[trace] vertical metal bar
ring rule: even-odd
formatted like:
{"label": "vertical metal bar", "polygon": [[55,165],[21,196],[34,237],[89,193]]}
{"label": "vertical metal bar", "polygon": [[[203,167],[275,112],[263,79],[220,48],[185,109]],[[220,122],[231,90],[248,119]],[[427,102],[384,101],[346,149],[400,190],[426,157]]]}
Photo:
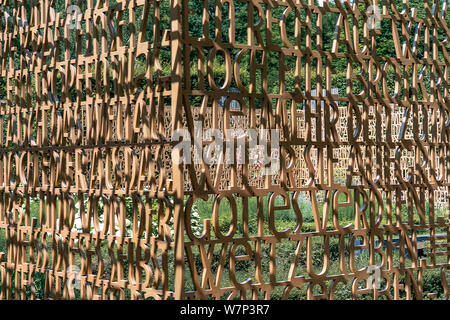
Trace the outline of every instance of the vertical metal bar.
{"label": "vertical metal bar", "polygon": [[[171,32],[170,42],[171,46],[171,84],[172,98],[171,103],[172,129],[172,133],[182,126],[181,120],[182,118],[182,70],[181,25],[181,5],[183,0],[170,0]],[[175,299],[180,300],[184,297],[185,276],[184,259],[184,185],[183,164],[177,164],[173,163],[173,180],[174,202],[174,235],[175,245],[174,249],[175,257],[174,279],[175,287],[174,291]]]}

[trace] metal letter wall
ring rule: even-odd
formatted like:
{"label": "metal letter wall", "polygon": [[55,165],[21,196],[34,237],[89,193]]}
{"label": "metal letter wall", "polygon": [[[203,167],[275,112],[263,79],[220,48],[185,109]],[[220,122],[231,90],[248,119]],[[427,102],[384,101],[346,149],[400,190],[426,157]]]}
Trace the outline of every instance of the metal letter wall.
{"label": "metal letter wall", "polygon": [[[22,1],[2,0],[0,26],[0,208],[0,299],[250,299],[433,298],[436,294],[425,289],[429,274],[438,271],[444,296],[449,299],[450,249],[449,191],[450,129],[449,70],[450,34],[447,1],[425,0],[423,10],[414,9],[405,1],[355,1],[271,0],[61,0]],[[189,152],[204,155],[210,146],[240,141],[228,133],[244,131],[240,162],[210,162],[205,159],[179,164],[174,160],[175,132],[187,132]],[[250,160],[248,129],[270,129],[280,132],[279,169],[275,174],[266,174]],[[380,54],[381,41],[392,40],[392,54]],[[333,36],[325,36],[324,28],[331,21]]]}

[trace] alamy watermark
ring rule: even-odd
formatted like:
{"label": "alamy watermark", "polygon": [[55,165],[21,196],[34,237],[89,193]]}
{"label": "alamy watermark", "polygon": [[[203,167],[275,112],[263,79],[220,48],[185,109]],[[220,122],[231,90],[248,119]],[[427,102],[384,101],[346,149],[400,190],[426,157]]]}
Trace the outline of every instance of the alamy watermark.
{"label": "alamy watermark", "polygon": [[367,269],[367,272],[369,276],[367,281],[368,289],[380,289],[381,271],[381,269],[377,266],[373,265],[369,265]]}
{"label": "alamy watermark", "polygon": [[[226,129],[225,131],[218,129],[203,129],[202,121],[194,121],[194,137],[192,137],[188,129],[179,129],[174,132],[172,136],[172,141],[179,143],[175,145],[172,154],[172,158],[175,164],[199,164],[204,163],[208,165],[221,164],[235,164],[244,165],[249,164],[260,171],[261,175],[276,175],[280,167],[280,133],[278,129]],[[202,147],[207,140],[206,146]]]}
{"label": "alamy watermark", "polygon": [[[79,6],[75,5],[69,5],[65,11],[66,15],[66,19],[65,24],[71,30],[75,30],[73,29],[80,30],[81,28],[81,22],[82,12]],[[0,8],[3,13],[5,20],[9,21],[11,24],[15,24],[17,21],[17,25],[22,28],[28,26],[28,22],[20,17],[15,18],[9,14],[7,9],[0,7]],[[49,9],[50,13],[50,19],[53,20],[56,18],[56,12],[54,8],[50,7]]]}
{"label": "alamy watermark", "polygon": [[[366,14],[367,12],[367,26],[369,30],[380,30],[381,28],[381,11],[379,7],[377,6],[370,5],[367,9]],[[320,7],[324,7],[324,4],[325,0],[318,0],[318,6]],[[355,5],[355,0],[351,0],[349,1],[350,5]],[[340,0],[342,2],[347,0]]]}
{"label": "alamy watermark", "polygon": [[[65,25],[71,30],[81,30],[81,25],[82,11],[80,7],[76,5],[70,5],[65,9],[66,16],[66,20]],[[370,5],[367,9],[368,16],[367,21],[368,28],[371,30],[375,29],[380,30],[381,12],[379,7]],[[27,26],[27,22],[18,17],[17,20],[18,25],[21,27]],[[14,20],[14,18],[9,14],[7,10],[4,10],[3,13],[7,20]],[[50,7],[50,17],[55,18],[56,16],[56,12],[54,8]],[[318,0],[318,5],[323,8],[325,0]],[[354,4],[354,0],[350,1],[351,6]],[[14,23],[14,21],[11,22]]]}
{"label": "alamy watermark", "polygon": [[79,267],[75,265],[71,265],[67,270],[68,275],[67,282],[67,287],[70,291],[71,290],[75,289],[80,290],[81,278],[80,269]]}

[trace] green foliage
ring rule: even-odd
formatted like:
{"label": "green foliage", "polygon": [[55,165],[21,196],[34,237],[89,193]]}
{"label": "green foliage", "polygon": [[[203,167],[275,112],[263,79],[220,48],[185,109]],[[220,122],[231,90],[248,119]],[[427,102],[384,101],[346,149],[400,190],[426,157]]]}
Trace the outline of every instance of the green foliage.
{"label": "green foliage", "polygon": [[[397,56],[395,50],[392,24],[390,19],[383,19],[380,24],[381,28],[380,32],[375,35],[376,44],[375,51],[370,53],[375,57],[385,57],[392,58]],[[311,32],[322,36],[323,44],[323,51],[331,52],[336,35],[336,28],[339,14],[327,12],[322,15],[322,29],[318,30],[315,23],[317,18],[313,14],[311,28]],[[235,38],[237,43],[247,44],[249,19],[248,14],[248,3],[244,1],[234,1],[235,29]],[[267,55],[267,94],[279,93],[279,73],[281,60],[278,52],[271,50]],[[204,0],[189,0],[188,5],[195,13],[188,15],[189,36],[200,37],[205,33],[202,19]],[[334,59],[331,66],[334,71],[332,78],[332,86],[339,89],[339,96],[345,96],[347,83],[346,74],[349,65],[347,59]],[[295,88],[305,90],[304,78],[306,73],[302,67],[299,79],[295,79],[294,61],[292,57],[286,56],[285,61],[291,69],[287,71],[285,76],[286,86],[285,91],[294,92]],[[160,1],[160,18],[158,22],[161,30],[170,29],[170,14],[169,1]],[[208,1],[208,17],[207,36],[213,39],[216,37],[215,2]],[[239,65],[239,72],[243,86],[248,87],[250,80],[250,62],[249,55],[244,55]],[[214,81],[219,84],[225,80],[225,66],[223,57],[218,55],[214,61],[213,67]],[[223,42],[229,41],[230,37],[228,28],[230,24],[229,18],[230,8],[228,4],[224,4],[222,8],[221,25]],[[170,48],[162,47],[159,52],[162,71],[162,75],[169,75],[171,69]],[[132,28],[126,23],[118,27],[116,31],[124,45],[131,46],[130,39]],[[281,48],[286,47],[281,40],[281,30],[278,23],[273,23],[270,36],[272,44]],[[287,38],[293,44],[295,40],[294,32],[295,16],[293,11],[286,16]],[[144,35],[144,41],[154,42],[153,26],[156,21],[154,15],[150,13]],[[418,18],[426,18],[426,13],[423,1],[415,0],[410,0],[408,11],[415,7]],[[357,25],[359,29],[360,50],[368,43],[363,43],[363,21],[361,16],[358,21],[350,15],[348,21],[350,26]],[[78,37],[76,30],[70,30],[69,51],[73,60],[80,53],[75,50]],[[190,78],[193,88],[198,84],[198,68],[194,55],[190,60]],[[144,74],[147,68],[146,62],[140,57],[136,57],[134,75]],[[121,21],[128,21],[130,12],[126,10],[119,15],[112,15],[111,26],[116,26]],[[419,35],[417,49],[417,57],[421,59],[424,55],[424,30]],[[393,92],[395,78],[393,69],[388,66],[386,77],[389,89]],[[54,6],[56,12],[66,16],[64,0],[56,0]],[[136,33],[141,29],[143,8],[136,8]],[[431,70],[424,69],[423,78],[427,93],[430,89]],[[0,100],[7,98],[6,79],[2,78],[0,82]],[[268,35],[265,30],[268,23],[265,18],[260,28],[262,40],[266,45]],[[284,7],[271,9],[273,18],[277,20],[282,19]],[[108,48],[112,45],[114,39],[110,29],[105,31]],[[261,92],[262,77],[260,72],[256,72],[257,91]],[[305,31],[303,27],[300,40],[302,50],[306,50]],[[355,80],[353,84],[353,92],[358,93],[362,90],[361,83]],[[360,66],[356,63],[352,63],[353,73],[360,73]],[[438,38],[442,42],[446,36],[443,30],[439,30]],[[365,12],[368,8],[368,4],[359,3],[359,9]],[[347,48],[340,43],[337,48],[341,52],[347,52]],[[81,54],[89,54],[88,47],[82,45]],[[400,12],[405,9],[401,3],[397,2],[396,9]],[[14,55],[14,63],[18,65],[20,53]],[[305,12],[303,9],[300,13],[300,20],[305,21]],[[316,82],[316,72],[312,71],[312,84]],[[340,31],[337,35],[338,39],[343,40],[344,32]],[[81,12],[86,11],[86,3],[81,2]],[[313,39],[311,49],[315,50],[319,49]],[[256,10],[253,17],[256,22],[260,19]],[[401,29],[397,24],[400,40],[404,41],[401,34]],[[36,80],[33,75],[31,81],[34,89]],[[31,98],[32,104],[36,103],[34,93]],[[82,29],[86,28],[86,22],[82,20]],[[231,50],[229,54],[233,56],[238,52]],[[423,98],[423,93],[418,91],[419,98]],[[388,6],[389,13],[393,15],[393,10]],[[400,98],[409,93],[401,92]],[[257,101],[257,106],[261,107],[261,102]],[[261,4],[264,11],[267,5]],[[89,40],[83,36],[82,41]],[[29,13],[27,19],[31,18]],[[415,23],[412,28],[416,27]]]}

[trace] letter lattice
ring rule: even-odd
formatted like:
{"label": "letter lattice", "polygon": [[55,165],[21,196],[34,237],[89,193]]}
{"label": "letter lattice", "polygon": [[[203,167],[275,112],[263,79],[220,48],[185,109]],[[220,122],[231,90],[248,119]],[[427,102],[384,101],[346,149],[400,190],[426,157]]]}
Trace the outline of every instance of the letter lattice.
{"label": "letter lattice", "polygon": [[[412,6],[418,1],[356,0],[352,1],[200,0],[0,0],[0,299],[399,299],[450,298],[450,205],[449,201],[450,121],[449,77],[450,25],[447,0],[423,0],[419,9]],[[252,149],[250,132],[273,141],[273,136],[260,132],[279,133],[276,171],[268,170],[272,164],[260,161],[258,155],[273,149],[274,144]],[[179,143],[184,143],[182,154],[195,160],[188,163],[174,160]],[[434,292],[426,282],[437,275],[442,293]],[[228,151],[220,162],[220,150]]]}

